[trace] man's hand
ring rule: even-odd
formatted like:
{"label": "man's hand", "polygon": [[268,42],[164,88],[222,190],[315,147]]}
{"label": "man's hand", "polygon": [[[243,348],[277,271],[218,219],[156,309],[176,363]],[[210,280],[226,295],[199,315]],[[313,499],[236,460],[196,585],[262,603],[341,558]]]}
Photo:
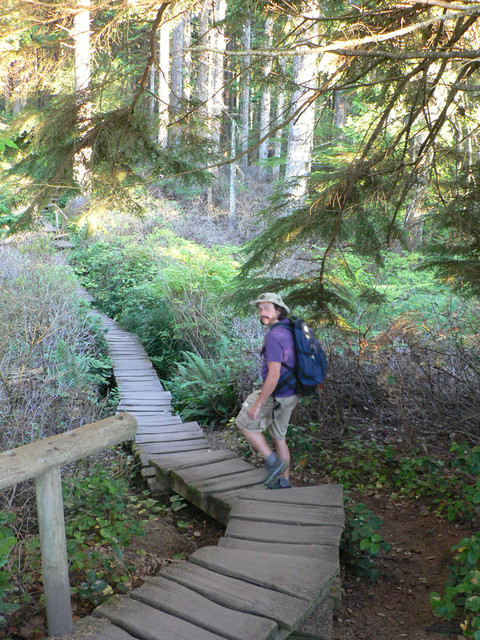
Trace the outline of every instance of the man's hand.
{"label": "man's hand", "polygon": [[250,419],[257,420],[263,403],[273,392],[280,377],[281,369],[281,362],[273,362],[267,361],[268,370],[267,375],[259,395],[255,403],[248,409],[247,414]]}
{"label": "man's hand", "polygon": [[259,406],[256,402],[248,409],[247,413],[248,417],[252,420],[257,420],[261,407],[261,403]]}

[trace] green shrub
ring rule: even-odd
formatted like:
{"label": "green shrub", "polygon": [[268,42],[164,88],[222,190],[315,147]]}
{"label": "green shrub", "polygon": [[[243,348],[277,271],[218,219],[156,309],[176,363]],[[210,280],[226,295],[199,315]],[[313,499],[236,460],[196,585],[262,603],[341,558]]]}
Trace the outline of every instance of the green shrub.
{"label": "green shrub", "polygon": [[16,516],[13,513],[0,512],[0,627],[5,626],[7,616],[17,610],[19,606],[17,603],[11,602],[12,596],[11,575],[9,571],[4,568],[8,561],[12,549],[16,544],[17,541],[13,532],[8,525],[12,523]]}
{"label": "green shrub", "polygon": [[184,353],[184,363],[178,363],[178,371],[176,376],[168,383],[176,409],[181,413],[183,420],[195,420],[206,426],[213,428],[219,424],[224,423],[236,412],[238,400],[237,382],[239,377],[239,368],[244,369],[248,364],[244,358],[240,358],[238,353],[229,352],[229,343],[225,342],[221,350],[221,355],[216,358],[205,358],[193,353]]}
{"label": "green shrub", "polygon": [[345,489],[353,487],[360,489],[379,489],[390,483],[396,454],[393,446],[374,442],[367,442],[355,437],[342,443],[337,451],[321,451],[321,467],[336,481],[342,483]]}
{"label": "green shrub", "polygon": [[346,525],[342,536],[340,548],[344,563],[352,569],[356,575],[369,577],[374,582],[377,578],[378,572],[375,568],[374,561],[380,551],[388,552],[392,546],[383,540],[379,532],[383,521],[362,503],[346,506],[347,516]]}
{"label": "green shrub", "polygon": [[[129,586],[132,568],[124,559],[124,549],[129,546],[133,537],[145,535],[145,523],[156,512],[155,501],[147,497],[147,491],[138,497],[130,492],[127,479],[111,477],[110,471],[97,464],[85,478],[72,477],[66,480],[63,485],[66,519],[67,549],[71,573],[77,575],[75,591],[95,604],[115,590],[124,592]],[[145,514],[147,519],[140,519],[138,514]]]}
{"label": "green shrub", "polygon": [[456,553],[454,557],[455,563],[450,569],[446,581],[445,592],[443,596],[436,592],[430,593],[430,601],[434,614],[448,620],[456,618],[460,620],[464,637],[480,640],[480,532],[471,537],[463,539],[451,549]]}

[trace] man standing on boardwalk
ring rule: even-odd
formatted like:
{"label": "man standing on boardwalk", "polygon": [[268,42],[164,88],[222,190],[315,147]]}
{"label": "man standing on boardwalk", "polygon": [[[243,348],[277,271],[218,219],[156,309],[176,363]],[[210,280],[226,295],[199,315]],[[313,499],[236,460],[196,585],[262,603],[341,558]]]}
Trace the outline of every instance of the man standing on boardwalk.
{"label": "man standing on boardwalk", "polygon": [[[256,305],[261,323],[269,329],[265,337],[262,353],[262,374],[263,384],[260,390],[253,391],[245,401],[236,419],[236,424],[248,442],[265,460],[266,472],[265,483],[270,489],[290,488],[289,477],[290,453],[285,437],[291,414],[299,399],[295,389],[295,383],[293,379],[277,388],[281,374],[295,367],[296,356],[292,331],[286,326],[289,309],[277,293],[262,293],[251,304]],[[275,448],[275,453],[270,447],[263,433],[267,428],[270,432]]]}

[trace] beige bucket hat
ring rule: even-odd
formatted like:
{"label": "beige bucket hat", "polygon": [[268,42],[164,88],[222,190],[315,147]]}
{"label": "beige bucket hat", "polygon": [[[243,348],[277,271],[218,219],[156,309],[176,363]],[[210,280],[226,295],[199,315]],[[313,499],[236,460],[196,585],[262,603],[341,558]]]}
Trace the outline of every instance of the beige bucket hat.
{"label": "beige bucket hat", "polygon": [[262,293],[258,295],[257,299],[250,302],[250,304],[255,305],[263,302],[269,302],[281,307],[285,309],[287,313],[290,313],[290,309],[283,301],[280,295],[275,293],[271,293],[267,292],[268,293]]}

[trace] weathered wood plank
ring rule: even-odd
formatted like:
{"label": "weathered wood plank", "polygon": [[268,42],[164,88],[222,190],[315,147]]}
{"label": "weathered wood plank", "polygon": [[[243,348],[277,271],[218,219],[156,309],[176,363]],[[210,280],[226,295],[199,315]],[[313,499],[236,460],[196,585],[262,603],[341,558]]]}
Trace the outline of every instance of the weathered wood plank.
{"label": "weathered wood plank", "polygon": [[[229,515],[231,509],[238,499],[238,496],[246,489],[243,487],[229,491],[225,491],[220,493],[213,493],[206,498],[207,512],[214,518],[226,526],[228,525]],[[260,490],[267,491],[266,487],[260,485],[256,485],[255,488],[259,487]]]}
{"label": "weathered wood plank", "polygon": [[137,640],[134,637],[119,627],[113,624],[106,619],[97,618],[90,616],[80,620],[74,624],[73,632],[67,636],[63,636],[61,640]]}
{"label": "weathered wood plank", "polygon": [[153,394],[153,393],[149,391],[145,391],[135,390],[134,392],[130,391],[127,393],[120,392],[120,399],[124,401],[135,403],[143,404],[144,401],[159,403],[163,400],[171,400],[171,391],[158,391]]}
{"label": "weathered wood plank", "polygon": [[206,439],[201,439],[177,443],[167,443],[159,445],[141,444],[135,446],[141,455],[143,453],[148,454],[155,454],[164,452],[168,452],[172,453],[199,450],[205,450],[209,448],[209,445]]}
{"label": "weathered wood plank", "polygon": [[287,540],[292,544],[313,544],[320,543],[334,545],[338,546],[343,528],[340,526],[301,526],[294,524],[283,524],[233,519],[229,521],[226,533],[229,537],[254,540],[259,541],[272,541],[270,540],[283,541]]}
{"label": "weathered wood plank", "polygon": [[232,475],[209,479],[202,482],[198,482],[194,485],[184,480],[182,476],[184,470],[178,471],[173,470],[171,473],[171,478],[173,485],[179,493],[185,492],[185,497],[196,504],[196,499],[201,496],[204,498],[214,493],[221,493],[243,488],[264,482],[264,472],[254,468],[250,470],[237,473]]}
{"label": "weathered wood plank", "polygon": [[255,469],[251,464],[237,457],[223,461],[213,462],[207,466],[203,466],[194,468],[183,468],[181,475],[184,482],[191,484],[197,484],[207,480],[249,471]]}
{"label": "weathered wood plank", "polygon": [[144,416],[138,416],[137,420],[139,427],[144,428],[153,428],[160,427],[164,425],[169,425],[182,424],[181,416],[170,415],[163,413],[152,417]]}
{"label": "weathered wood plank", "polygon": [[[293,629],[297,627],[310,610],[310,605],[306,600],[271,590],[245,581],[212,571],[204,567],[188,562],[168,566],[161,571],[161,576],[166,577],[194,590],[215,602],[231,609],[242,611],[272,619],[282,628]],[[156,577],[150,580],[155,581]]]}
{"label": "weathered wood plank", "polygon": [[171,397],[168,392],[162,392],[162,393],[142,399],[133,394],[125,397],[120,397],[120,403],[125,406],[141,409],[148,409],[152,410],[153,407],[162,407],[171,403]]}
{"label": "weathered wood plank", "polygon": [[152,465],[157,466],[162,470],[170,470],[175,469],[180,470],[191,467],[196,467],[204,465],[209,465],[214,462],[237,458],[236,454],[230,450],[213,450],[206,452],[178,453],[179,454],[162,454],[154,456],[150,456],[148,460]]}
{"label": "weathered wood plank", "polygon": [[136,432],[137,423],[133,415],[126,414],[118,414],[103,420],[19,447],[13,450],[0,452],[0,490],[38,476],[57,465],[61,467],[81,459],[86,456],[97,453],[105,448],[132,438]]}
{"label": "weathered wood plank", "polygon": [[338,569],[337,565],[319,559],[278,555],[231,549],[220,547],[203,547],[194,552],[189,558],[189,562],[198,564],[213,571],[237,578],[290,595],[313,602],[322,596],[337,573]]}
{"label": "weathered wood plank", "polygon": [[289,524],[290,523],[295,523],[299,525],[332,525],[343,526],[344,522],[344,511],[339,507],[331,507],[309,506],[289,503],[277,502],[248,500],[238,500],[232,509],[230,515],[231,519],[272,522]]}
{"label": "weathered wood plank", "polygon": [[140,430],[152,429],[152,432],[176,431],[181,432],[197,432],[203,435],[203,431],[196,422],[191,422],[183,423],[180,421],[171,422],[173,416],[164,416],[162,421],[160,418],[157,425],[148,427],[144,425],[141,415],[139,424]]}
{"label": "weathered wood plank", "polygon": [[158,381],[158,376],[154,370],[146,370],[143,372],[135,372],[131,373],[127,372],[123,374],[119,371],[115,371],[114,374],[116,380],[118,384],[124,384],[130,382],[138,383],[149,382],[153,382]]}
{"label": "weathered wood plank", "polygon": [[135,439],[138,444],[165,443],[187,441],[200,438],[198,437],[202,435],[202,430],[190,431],[178,431],[151,433],[138,433]]}
{"label": "weathered wood plank", "polygon": [[248,551],[254,551],[264,553],[272,553],[282,555],[287,555],[298,556],[322,559],[332,563],[338,563],[338,549],[335,545],[312,544],[291,544],[279,542],[262,542],[226,537],[221,537],[217,546],[233,549],[238,549]]}
{"label": "weathered wood plank", "polygon": [[286,503],[321,506],[337,506],[343,508],[343,489],[342,485],[336,484],[330,484],[326,485],[319,485],[307,487],[292,487],[294,488],[263,492],[253,489],[243,493],[238,497],[241,499],[246,499]]}
{"label": "weathered wood plank", "polygon": [[230,640],[270,640],[275,637],[278,628],[275,622],[261,617],[230,609],[216,603],[197,592],[164,577],[160,575],[148,581],[131,593],[131,597],[151,606],[183,619],[195,625],[218,634]]}
{"label": "weathered wood plank", "polygon": [[220,636],[210,631],[203,629],[181,619],[124,596],[115,596],[101,605],[92,613],[96,616],[103,616],[141,640],[226,640]]}
{"label": "weathered wood plank", "polygon": [[199,427],[195,428],[196,427],[184,428],[182,424],[178,422],[170,424],[167,419],[164,424],[160,424],[156,426],[139,426],[138,430],[137,435],[142,435],[146,436],[154,434],[183,433],[197,434],[199,436],[203,436],[203,431]]}

